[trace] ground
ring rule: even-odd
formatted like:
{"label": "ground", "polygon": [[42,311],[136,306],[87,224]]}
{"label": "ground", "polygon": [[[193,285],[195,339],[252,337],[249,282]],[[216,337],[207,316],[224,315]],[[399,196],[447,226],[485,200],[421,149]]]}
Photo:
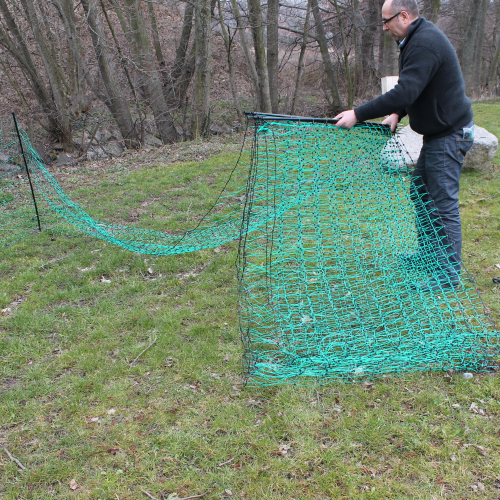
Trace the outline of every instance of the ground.
{"label": "ground", "polygon": [[[76,236],[51,236],[45,233],[0,250],[0,309],[11,309],[0,317],[0,499],[95,499],[186,498],[307,499],[500,498],[500,389],[498,372],[492,371],[466,379],[459,372],[405,374],[360,384],[331,383],[317,388],[290,386],[248,388],[241,385],[241,343],[239,338],[235,268],[236,243],[176,256],[154,257],[134,254],[98,240]],[[219,142],[185,145],[129,155],[106,164],[85,164],[55,173],[66,191],[99,219],[153,228],[156,224],[179,228],[209,206],[237,160],[240,137]],[[495,322],[500,323],[499,285],[491,280],[500,274],[499,157],[490,174],[464,173],[461,190],[465,261]],[[498,119],[499,101],[476,104],[476,122],[499,136]]]}

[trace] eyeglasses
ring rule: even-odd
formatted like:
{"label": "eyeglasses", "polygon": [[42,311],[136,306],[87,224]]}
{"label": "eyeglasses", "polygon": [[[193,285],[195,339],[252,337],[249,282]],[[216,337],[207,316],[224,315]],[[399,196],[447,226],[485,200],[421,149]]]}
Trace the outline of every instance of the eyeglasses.
{"label": "eyeglasses", "polygon": [[397,13],[391,17],[387,19],[382,19],[383,26],[384,25],[385,25],[391,21],[393,19],[398,16],[403,12],[401,11]]}

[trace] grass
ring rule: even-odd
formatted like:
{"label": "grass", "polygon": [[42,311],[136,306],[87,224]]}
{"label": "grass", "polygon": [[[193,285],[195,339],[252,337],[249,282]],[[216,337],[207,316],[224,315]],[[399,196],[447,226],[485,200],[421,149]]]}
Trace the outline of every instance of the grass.
{"label": "grass", "polygon": [[[467,381],[458,373],[407,374],[366,384],[331,384],[317,389],[300,387],[243,388],[240,376],[241,346],[238,327],[235,267],[236,243],[188,254],[158,258],[134,254],[94,239],[42,234],[0,250],[0,309],[11,308],[0,316],[0,499],[148,499],[143,490],[158,499],[182,498],[204,494],[203,499],[239,498],[254,499],[438,499],[498,498],[500,494],[500,389],[498,373],[480,374]],[[139,158],[129,156],[107,171],[90,165],[58,174],[64,189],[98,219],[152,228],[165,227],[180,229],[209,207],[235,162],[237,146],[197,143],[171,153],[172,164],[160,158],[139,169]],[[491,173],[464,173],[461,189],[465,260],[495,320],[500,321],[500,291],[491,278],[500,274],[500,203],[500,157]],[[498,135],[499,102],[476,104],[476,122]],[[28,470],[10,460],[3,447]]]}

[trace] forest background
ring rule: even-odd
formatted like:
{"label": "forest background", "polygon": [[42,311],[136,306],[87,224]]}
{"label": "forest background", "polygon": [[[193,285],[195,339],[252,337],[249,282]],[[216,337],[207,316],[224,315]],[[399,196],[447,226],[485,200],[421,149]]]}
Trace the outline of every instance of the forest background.
{"label": "forest background", "polygon": [[[32,140],[84,159],[94,145],[102,145],[101,154],[110,154],[111,148],[103,146],[111,141],[119,145],[118,153],[124,148],[138,148],[145,144],[160,145],[237,130],[245,126],[243,110],[318,116],[327,116],[380,95],[380,77],[397,75],[397,44],[382,31],[381,14],[382,0],[280,0],[229,0],[162,1],[149,0],[0,0],[0,108],[4,114],[16,110]],[[458,53],[469,97],[496,97],[500,91],[500,0],[422,0],[420,14],[436,23],[447,35]]]}

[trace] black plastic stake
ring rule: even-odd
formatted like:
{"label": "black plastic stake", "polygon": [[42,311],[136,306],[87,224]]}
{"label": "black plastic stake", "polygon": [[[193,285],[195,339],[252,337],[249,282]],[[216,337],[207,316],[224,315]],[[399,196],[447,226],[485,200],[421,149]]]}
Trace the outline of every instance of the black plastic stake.
{"label": "black plastic stake", "polygon": [[20,146],[21,151],[23,158],[27,174],[31,190],[33,200],[35,208],[38,224],[39,230],[41,233],[41,227],[39,215],[36,200],[34,191],[31,179],[29,170],[26,159],[22,142],[17,122],[14,111],[12,114],[17,134]]}

